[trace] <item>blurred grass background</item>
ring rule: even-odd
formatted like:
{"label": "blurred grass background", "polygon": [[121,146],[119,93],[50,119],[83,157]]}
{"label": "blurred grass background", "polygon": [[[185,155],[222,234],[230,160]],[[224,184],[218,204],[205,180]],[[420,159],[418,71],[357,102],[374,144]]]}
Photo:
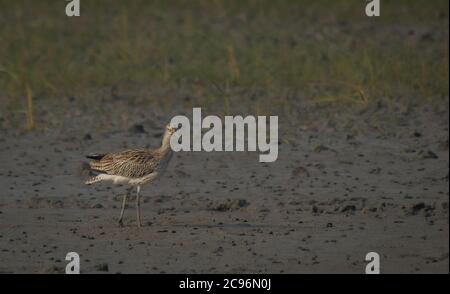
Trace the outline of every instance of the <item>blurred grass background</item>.
{"label": "blurred grass background", "polygon": [[192,96],[191,105],[218,107],[230,113],[236,104],[248,103],[253,110],[261,113],[278,106],[288,112],[292,109],[290,104],[299,97],[319,103],[367,103],[381,99],[414,99],[425,102],[448,100],[449,90],[448,12],[450,3],[446,0],[381,0],[381,17],[369,18],[364,14],[366,1],[290,0],[281,1],[259,0],[237,1],[213,0],[209,1],[139,0],[81,0],[81,16],[69,18],[65,15],[66,1],[54,0],[0,0],[0,98],[7,107],[0,111],[25,111],[28,127],[33,128],[33,99],[38,96],[40,101],[53,101],[67,97],[83,98],[85,94],[105,87],[115,89],[121,85],[148,90],[144,100],[161,104],[177,103],[176,94],[171,101],[168,93],[182,92],[179,97]]}

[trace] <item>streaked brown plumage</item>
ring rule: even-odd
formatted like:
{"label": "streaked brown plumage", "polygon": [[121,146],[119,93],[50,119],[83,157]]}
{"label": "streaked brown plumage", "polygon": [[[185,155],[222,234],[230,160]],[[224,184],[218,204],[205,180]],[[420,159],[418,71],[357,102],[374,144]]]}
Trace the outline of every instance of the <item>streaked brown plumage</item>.
{"label": "streaked brown plumage", "polygon": [[166,155],[162,152],[159,152],[147,149],[134,149],[132,150],[128,150],[117,153],[112,153],[103,155],[97,160],[90,161],[91,170],[103,173],[135,179],[140,178],[152,173],[158,169],[158,164],[163,156]]}
{"label": "streaked brown plumage", "polygon": [[[137,187],[137,194],[136,201],[138,226],[141,226],[140,217],[140,206],[139,193],[142,186],[154,180],[163,174],[172,156],[173,152],[170,147],[170,139],[175,129],[167,125],[164,135],[161,147],[155,150],[145,149],[146,148],[128,150],[116,153],[88,155],[87,157],[93,160],[89,163],[91,171],[99,174],[85,182],[89,185],[101,181],[111,181],[115,184],[125,184]],[[123,200],[121,213],[119,219],[119,224],[121,225],[127,195],[125,195]]]}

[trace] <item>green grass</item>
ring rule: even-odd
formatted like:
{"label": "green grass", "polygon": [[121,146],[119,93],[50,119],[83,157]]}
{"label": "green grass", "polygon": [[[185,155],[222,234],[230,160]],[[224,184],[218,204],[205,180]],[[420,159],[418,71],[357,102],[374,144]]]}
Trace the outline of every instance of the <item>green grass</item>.
{"label": "green grass", "polygon": [[[448,41],[448,0],[424,1],[382,0],[382,17],[370,19],[364,15],[364,1],[357,0],[341,1],[310,0],[306,1],[278,1],[260,0],[238,1],[204,1],[82,0],[82,17],[69,19],[64,13],[65,1],[52,0],[0,0],[0,97],[25,108],[30,105],[29,94],[47,99],[57,99],[63,96],[76,96],[97,89],[132,82],[138,87],[171,91],[179,90],[195,97],[194,103],[201,106],[220,105],[230,111],[236,103],[248,102],[254,110],[263,112],[277,105],[289,110],[289,99],[299,97],[320,103],[338,102],[349,103],[365,103],[380,99],[415,99],[426,102],[449,98]],[[252,95],[264,98],[252,101]]]}

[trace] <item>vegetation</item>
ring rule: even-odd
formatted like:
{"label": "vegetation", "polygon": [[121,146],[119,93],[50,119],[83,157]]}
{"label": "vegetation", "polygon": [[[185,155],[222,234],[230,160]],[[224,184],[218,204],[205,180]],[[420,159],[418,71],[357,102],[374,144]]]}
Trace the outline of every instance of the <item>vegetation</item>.
{"label": "vegetation", "polygon": [[320,0],[273,1],[269,0],[229,1],[221,0],[207,1],[81,0],[81,17],[68,18],[64,12],[67,1],[51,0],[30,1],[24,0],[0,0],[0,99],[11,101],[12,109],[24,109],[28,114],[28,125],[32,128],[32,98],[51,99],[72,96],[82,99],[84,93],[100,88],[118,86],[132,82],[134,87],[149,89],[151,94],[142,99],[161,99],[163,92],[181,91],[184,95],[193,97],[192,105],[219,105],[228,111],[237,103],[248,101],[259,112],[279,104],[288,110],[290,99],[305,99],[320,103],[334,102],[365,103],[380,99],[415,99],[426,102],[449,98],[448,0],[425,1],[391,0],[382,1],[382,17],[370,18],[364,15],[365,0],[334,1]]}

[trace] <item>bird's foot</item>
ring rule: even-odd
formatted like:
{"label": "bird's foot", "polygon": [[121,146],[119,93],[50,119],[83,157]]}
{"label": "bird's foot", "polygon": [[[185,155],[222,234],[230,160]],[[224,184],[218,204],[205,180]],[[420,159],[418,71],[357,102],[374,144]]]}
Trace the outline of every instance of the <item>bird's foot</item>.
{"label": "bird's foot", "polygon": [[118,222],[118,226],[121,227],[123,227],[123,222],[121,218]]}

